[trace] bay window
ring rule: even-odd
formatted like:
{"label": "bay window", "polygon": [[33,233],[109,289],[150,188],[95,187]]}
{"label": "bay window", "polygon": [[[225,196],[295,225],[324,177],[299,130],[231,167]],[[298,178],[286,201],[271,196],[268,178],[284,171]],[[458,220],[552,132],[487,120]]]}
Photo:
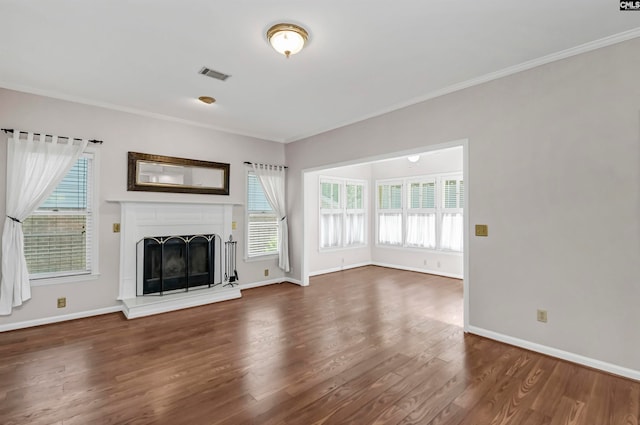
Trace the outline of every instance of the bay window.
{"label": "bay window", "polygon": [[438,175],[382,181],[377,182],[377,200],[376,204],[377,230],[377,245],[385,245],[461,252],[463,248],[463,213],[464,183],[460,175]]}

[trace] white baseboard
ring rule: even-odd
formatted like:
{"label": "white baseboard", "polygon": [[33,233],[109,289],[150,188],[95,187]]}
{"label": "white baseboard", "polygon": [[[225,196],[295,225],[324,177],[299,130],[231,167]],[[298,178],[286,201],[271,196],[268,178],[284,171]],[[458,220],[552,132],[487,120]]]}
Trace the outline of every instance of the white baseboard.
{"label": "white baseboard", "polygon": [[238,285],[238,289],[242,290],[260,287],[275,284],[281,283],[285,281],[287,281],[287,279],[283,277],[279,278],[271,279],[268,280],[255,282],[246,283],[242,283]]}
{"label": "white baseboard", "polygon": [[283,282],[287,282],[295,284],[301,286],[308,286],[308,284],[305,284],[300,280],[287,277],[288,278],[284,278]]}
{"label": "white baseboard", "polygon": [[373,264],[370,262],[366,262],[364,263],[360,263],[347,265],[342,267],[338,267],[327,269],[311,272],[309,274],[310,277],[320,275],[337,272],[350,269],[362,267],[367,266]]}
{"label": "white baseboard", "polygon": [[[117,312],[122,312],[129,319],[147,316],[153,314],[184,308],[193,307],[213,302],[217,302],[240,297],[234,293],[229,293],[222,295],[218,294],[213,296],[208,296],[203,299],[195,298],[179,303],[181,307],[164,305],[161,309],[157,305],[154,307],[150,305],[142,308],[141,310],[129,309],[126,304],[119,305],[105,308],[84,311],[70,314],[40,318],[26,321],[4,324],[0,325],[0,333],[2,332],[55,323],[82,318]],[[268,280],[241,284],[235,287],[237,293],[239,294],[241,290],[274,284],[293,280],[282,277]]]}
{"label": "white baseboard", "polygon": [[533,351],[599,370],[638,381],[640,381],[640,371],[605,362],[562,350],[531,342],[473,326],[469,326],[467,330],[470,333]]}
{"label": "white baseboard", "polygon": [[391,268],[422,273],[429,274],[458,279],[463,279],[463,275],[459,274],[443,272],[438,270],[434,270],[428,269],[411,267],[392,264],[383,263],[379,262],[372,262],[371,265],[379,266],[382,267]]}
{"label": "white baseboard", "polygon": [[63,315],[53,316],[37,319],[0,325],[0,332],[2,332],[20,329],[37,326],[72,320],[122,311],[122,306],[119,305],[115,306],[92,310],[85,311]]}

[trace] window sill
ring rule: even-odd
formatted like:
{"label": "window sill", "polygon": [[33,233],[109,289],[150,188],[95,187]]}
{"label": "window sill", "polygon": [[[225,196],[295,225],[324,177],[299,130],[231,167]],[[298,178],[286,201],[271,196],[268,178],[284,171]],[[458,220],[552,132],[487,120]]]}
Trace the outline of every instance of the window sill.
{"label": "window sill", "polygon": [[265,255],[250,257],[246,257],[244,258],[244,262],[248,263],[253,262],[267,261],[271,260],[278,259],[278,254],[269,254]]}
{"label": "window sill", "polygon": [[330,247],[321,247],[318,249],[319,253],[328,253],[340,251],[351,250],[366,248],[370,245],[367,244],[361,244],[357,245],[344,246]]}
{"label": "window sill", "polygon": [[377,243],[375,246],[376,248],[385,249],[389,249],[409,251],[416,252],[425,252],[433,254],[443,255],[462,256],[464,251],[439,250],[439,249],[414,247],[398,245],[382,244]]}
{"label": "window sill", "polygon": [[95,274],[89,274],[71,275],[54,277],[44,278],[30,279],[30,285],[33,287],[53,285],[60,284],[70,283],[85,282],[93,281],[97,280],[100,275],[99,273]]}

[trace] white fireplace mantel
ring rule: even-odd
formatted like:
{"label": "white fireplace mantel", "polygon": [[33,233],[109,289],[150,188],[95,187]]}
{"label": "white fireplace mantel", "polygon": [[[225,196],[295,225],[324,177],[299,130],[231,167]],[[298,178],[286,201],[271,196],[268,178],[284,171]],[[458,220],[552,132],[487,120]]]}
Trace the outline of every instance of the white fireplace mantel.
{"label": "white fireplace mantel", "polygon": [[[118,300],[123,301],[125,307],[124,311],[128,318],[148,315],[144,313],[132,313],[127,310],[127,306],[142,306],[150,304],[136,296],[136,244],[145,237],[158,236],[199,234],[219,234],[224,242],[230,237],[232,228],[232,203],[173,202],[137,201],[121,200],[117,202],[121,205],[120,240],[120,276]],[[188,295],[173,297],[174,300],[187,299],[185,307],[239,297],[241,292],[236,288],[220,289],[214,296],[208,290],[194,291]],[[154,307],[151,314],[182,308],[179,300],[176,304],[169,296],[157,297],[165,309]],[[198,300],[198,292],[202,293]]]}

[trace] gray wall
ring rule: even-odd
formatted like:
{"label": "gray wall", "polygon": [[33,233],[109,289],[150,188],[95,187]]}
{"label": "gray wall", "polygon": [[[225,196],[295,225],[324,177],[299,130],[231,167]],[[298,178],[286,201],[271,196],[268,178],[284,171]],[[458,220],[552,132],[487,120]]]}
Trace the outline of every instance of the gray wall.
{"label": "gray wall", "polygon": [[[11,316],[0,316],[0,325],[84,312],[119,305],[117,301],[119,274],[119,234],[111,232],[112,223],[120,222],[120,205],[106,200],[137,200],[214,202],[235,203],[233,218],[238,224],[233,237],[240,242],[239,252],[244,252],[244,207],[246,195],[245,161],[265,162],[275,164],[284,164],[284,146],[278,143],[165,121],[122,112],[8,90],[0,89],[0,128],[13,128],[35,132],[103,140],[104,144],[99,147],[100,166],[99,187],[99,245],[100,277],[93,281],[32,287],[32,299],[15,309]],[[127,151],[148,153],[231,163],[230,196],[141,192],[127,192]],[[259,282],[265,280],[263,269],[270,268],[270,280],[284,275],[277,267],[277,260],[244,263],[239,253],[238,269],[241,283]],[[6,142],[0,148],[0,162],[3,170],[0,174],[0,216],[5,217]],[[61,296],[67,296],[67,308],[56,309],[56,299]]]}
{"label": "gray wall", "polygon": [[[219,199],[244,204],[244,160],[288,164],[288,193],[293,279],[301,279],[301,256],[303,245],[303,171],[365,160],[405,150],[415,150],[461,139],[469,139],[468,213],[471,222],[489,224],[489,238],[469,238],[470,326],[640,371],[639,304],[640,213],[639,177],[640,165],[640,84],[640,39],[634,39],[464,90],[284,146],[275,143],[63,101],[0,89],[0,127],[101,139],[100,214],[100,278],[96,281],[33,288],[33,299],[7,317],[0,318],[0,325],[117,305],[119,235],[111,232],[111,223],[119,221],[119,206],[106,199],[189,200],[212,201],[218,196],[139,193],[126,192],[126,151],[136,151],[231,162],[231,196]],[[273,278],[275,261],[242,264],[242,281],[261,281],[263,268],[271,267]],[[0,215],[5,215],[5,174],[0,172]],[[536,308],[547,308],[550,323],[540,325],[535,319]],[[55,298],[67,295],[68,309],[55,309]],[[234,208],[234,219],[242,223],[243,207]],[[0,164],[6,164],[6,149],[0,149]],[[236,240],[243,240],[240,224]]]}
{"label": "gray wall", "polygon": [[[640,39],[634,39],[477,86],[287,145],[285,152],[289,168],[288,193],[293,278],[301,279],[303,171],[462,139],[469,139],[468,209],[471,224],[488,223],[489,238],[469,238],[469,324],[474,327],[616,365],[640,372],[640,339],[638,335],[640,290],[639,195],[640,145],[639,141],[640,63]],[[536,308],[547,308],[550,320],[546,325],[536,321]]]}

